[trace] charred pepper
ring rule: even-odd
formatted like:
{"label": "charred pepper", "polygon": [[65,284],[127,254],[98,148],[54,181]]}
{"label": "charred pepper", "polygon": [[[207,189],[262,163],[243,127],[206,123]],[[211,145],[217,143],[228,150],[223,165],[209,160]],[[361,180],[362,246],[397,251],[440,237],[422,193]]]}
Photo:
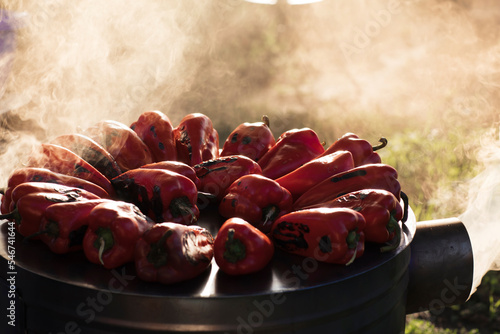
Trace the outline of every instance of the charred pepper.
{"label": "charred pepper", "polygon": [[165,222],[174,222],[188,225],[195,223],[199,216],[199,210],[195,203],[197,203],[198,191],[195,184],[188,178],[180,174],[171,171],[159,169],[140,169],[129,170],[112,180],[118,194],[122,200],[133,203],[139,207],[142,212],[158,223]]}
{"label": "charred pepper", "polygon": [[75,153],[95,168],[107,178],[110,179],[122,173],[119,167],[113,156],[94,140],[89,137],[82,134],[66,134],[57,137],[50,141],[50,143],[64,147]]}
{"label": "charred pepper", "polygon": [[401,228],[399,223],[403,218],[403,209],[400,203],[394,195],[386,190],[376,189],[363,189],[363,190],[352,192],[329,201],[315,205],[309,208],[319,207],[336,208],[350,208],[362,214],[365,219],[366,224],[364,230],[365,240],[369,242],[382,243],[392,243],[381,248],[382,252],[393,250],[399,246],[401,238]]}
{"label": "charred pepper", "polygon": [[193,167],[200,182],[199,190],[213,195],[220,201],[224,196],[228,187],[239,178],[245,175],[252,174],[262,174],[262,171],[260,167],[254,160],[242,155],[235,155],[231,156],[227,156],[212,160],[205,161]]}
{"label": "charred pepper", "polygon": [[223,217],[228,218],[237,217],[245,220],[265,233],[269,232],[273,223],[276,219],[292,210],[293,200],[289,191],[282,187],[275,181],[259,174],[250,174],[242,177],[233,182],[219,205],[219,212]]}
{"label": "charred pepper", "polygon": [[200,181],[197,176],[194,168],[184,163],[177,161],[161,161],[141,166],[140,168],[147,169],[162,169],[167,170],[178,173],[187,177],[193,181],[198,189],[200,185]]}
{"label": "charred pepper", "polygon": [[137,274],[142,280],[150,282],[159,282],[165,284],[171,284],[194,278],[204,272],[210,265],[213,258],[213,248],[214,240],[212,235],[205,229],[201,227],[193,225],[189,226],[173,223],[164,222],[155,225],[143,235],[136,244],[134,261]]}
{"label": "charred pepper", "polygon": [[274,245],[267,235],[249,223],[240,218],[229,218],[221,227],[215,239],[214,248],[214,257],[217,264],[222,271],[230,275],[244,275],[260,271],[270,262],[274,254]]}
{"label": "charred pepper", "polygon": [[221,152],[221,156],[241,155],[246,156],[255,161],[258,161],[269,149],[275,145],[276,141],[269,125],[269,118],[264,115],[261,122],[248,123],[246,122],[239,125],[232,131],[224,143]]}
{"label": "charred pepper", "polygon": [[290,191],[295,200],[296,199],[309,189],[327,178],[334,175],[348,170],[354,168],[354,163],[352,158],[352,154],[348,151],[339,151],[311,160],[293,171],[275,180],[280,184],[280,185]]}
{"label": "charred pepper", "polygon": [[131,124],[131,127],[148,147],[152,153],[153,159],[156,162],[171,160],[176,160],[177,156],[175,143],[173,135],[173,127],[169,117],[160,111],[154,110],[143,112],[136,121]]}
{"label": "charred pepper", "polygon": [[136,168],[154,161],[150,150],[146,144],[141,139],[131,128],[120,122],[111,120],[105,120],[95,124],[84,131],[84,133],[105,148],[115,159],[122,172]]}
{"label": "charred pepper", "polygon": [[306,128],[300,129],[293,129],[285,132],[278,138],[275,145],[265,154],[260,158],[258,162],[262,169],[263,175],[272,179],[276,179],[294,170],[323,153],[324,149],[317,135],[312,129]]}
{"label": "charred pepper", "polygon": [[295,201],[294,208],[296,210],[309,206],[331,200],[348,193],[364,189],[382,189],[390,192],[400,201],[401,186],[398,179],[398,173],[392,166],[385,164],[369,164],[353,168],[353,169],[340,173],[326,179],[308,190]]}
{"label": "charred pepper", "polygon": [[193,113],[185,116],[173,131],[177,150],[177,160],[193,166],[207,160],[211,160],[219,157],[219,138],[218,133],[214,127],[210,118],[204,114],[198,113]]}
{"label": "charred pepper", "polygon": [[387,144],[387,139],[382,137],[380,140],[380,144],[376,146],[373,146],[367,141],[358,137],[356,134],[350,133],[346,133],[340,138],[327,148],[322,155],[330,154],[331,153],[342,150],[346,150],[351,152],[353,156],[354,163],[356,167],[361,165],[377,163],[381,163],[381,159],[379,155],[376,151],[386,146]]}
{"label": "charred pepper", "polygon": [[281,217],[274,223],[271,233],[274,242],[277,247],[287,252],[316,259],[317,261],[331,263],[348,265],[364,254],[364,231],[365,221],[363,215],[351,209],[345,208],[316,208],[291,212]]}
{"label": "charred pepper", "polygon": [[100,264],[107,269],[112,269],[134,260],[134,251],[137,241],[141,238],[143,234],[153,226],[154,222],[147,217],[134,205],[130,203],[119,201],[106,201],[99,204],[92,209],[88,216],[88,227],[85,233],[83,241],[83,249],[86,257],[91,263]]}

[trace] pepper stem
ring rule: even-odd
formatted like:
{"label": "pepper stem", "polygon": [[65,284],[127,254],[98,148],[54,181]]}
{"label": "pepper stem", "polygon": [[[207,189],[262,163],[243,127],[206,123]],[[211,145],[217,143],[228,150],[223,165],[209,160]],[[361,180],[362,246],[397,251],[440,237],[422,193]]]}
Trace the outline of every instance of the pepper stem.
{"label": "pepper stem", "polygon": [[270,120],[268,116],[267,115],[263,115],[262,118],[262,122],[268,127],[270,127]]}
{"label": "pepper stem", "polygon": [[31,234],[27,236],[23,239],[23,242],[27,242],[36,237],[43,234],[48,233],[49,233],[49,230],[47,229],[43,230],[41,230]]}
{"label": "pepper stem", "polygon": [[399,246],[401,238],[401,229],[399,228],[399,224],[392,214],[389,222],[386,226],[386,227],[389,232],[390,233],[395,232],[395,236],[390,244],[380,248],[381,253],[382,252],[386,252],[391,251],[395,249]]}
{"label": "pepper stem", "polygon": [[354,250],[352,257],[350,259],[345,265],[348,266],[353,263],[356,258],[357,254],[357,246]]}
{"label": "pepper stem", "polygon": [[360,236],[357,232],[357,228],[348,233],[346,240],[347,245],[349,250],[350,249],[354,249],[353,255],[350,259],[346,264],[346,266],[347,266],[353,263],[356,258],[357,252],[357,248]]}
{"label": "pepper stem", "polygon": [[192,224],[197,221],[197,218],[194,211],[193,212],[192,206],[187,196],[181,196],[183,197],[178,197],[171,200],[169,207],[173,217],[182,217],[187,215],[191,215],[191,219],[190,223]]}
{"label": "pepper stem", "polygon": [[8,213],[1,215],[0,214],[0,219],[12,220],[17,224],[19,225],[20,224],[22,219],[19,213],[17,208],[14,209],[14,210]]}
{"label": "pepper stem", "polygon": [[268,223],[272,223],[276,219],[279,214],[280,210],[278,206],[272,204],[262,209],[262,217],[263,221],[262,226],[266,227],[267,228]]}
{"label": "pepper stem", "polygon": [[99,240],[99,246],[98,255],[99,261],[103,266],[104,264],[102,257],[104,251],[105,245],[105,243],[104,238],[101,237],[97,240]]}
{"label": "pepper stem", "polygon": [[373,151],[376,151],[383,148],[388,144],[388,140],[386,138],[382,137],[379,140],[379,141],[381,144],[374,146],[372,148]]}
{"label": "pepper stem", "polygon": [[240,260],[244,259],[246,256],[246,248],[244,244],[238,239],[234,239],[235,230],[231,228],[228,231],[228,235],[225,244],[225,250],[223,256],[228,262],[235,263]]}
{"label": "pepper stem", "polygon": [[94,243],[94,247],[99,250],[98,251],[98,255],[99,261],[103,266],[104,264],[103,259],[102,257],[104,252],[110,249],[114,246],[114,241],[113,234],[109,228],[102,228],[102,227],[97,229],[95,233],[98,236]]}
{"label": "pepper stem", "polygon": [[5,195],[6,189],[4,188],[0,188],[0,194]]}

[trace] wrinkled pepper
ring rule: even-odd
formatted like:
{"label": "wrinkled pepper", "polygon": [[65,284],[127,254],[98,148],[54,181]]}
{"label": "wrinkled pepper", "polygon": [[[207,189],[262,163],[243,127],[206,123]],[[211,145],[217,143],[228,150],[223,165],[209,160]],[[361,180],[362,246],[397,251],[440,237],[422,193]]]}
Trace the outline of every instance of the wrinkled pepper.
{"label": "wrinkled pepper", "polygon": [[287,174],[320,155],[324,152],[324,148],[317,135],[312,129],[306,128],[289,130],[282,134],[277,140],[275,145],[265,154],[260,158],[258,162],[262,169],[263,175],[272,179],[276,179]]}
{"label": "wrinkled pepper", "polygon": [[105,120],[99,122],[88,128],[83,132],[88,136],[105,148],[115,159],[122,172],[136,168],[146,164],[154,162],[150,149],[148,147],[131,128],[120,122],[111,120]]}
{"label": "wrinkled pepper", "polygon": [[200,213],[197,205],[198,191],[195,184],[188,178],[180,174],[168,170],[156,169],[140,169],[130,170],[113,179],[112,182],[115,187],[120,198],[125,201],[133,203],[139,207],[141,211],[157,223],[166,222],[174,222],[189,225],[197,221]]}
{"label": "wrinkled pepper", "polygon": [[289,191],[282,187],[275,181],[259,174],[250,174],[242,177],[233,182],[229,187],[226,194],[221,201],[219,205],[219,212],[223,217],[228,218],[237,217],[245,220],[265,233],[269,232],[273,223],[276,219],[292,210],[293,200]]}
{"label": "wrinkled pepper", "polygon": [[356,167],[367,164],[381,163],[381,159],[379,155],[376,151],[386,146],[387,144],[387,139],[383,137],[379,139],[380,145],[374,146],[367,141],[358,137],[356,134],[350,133],[345,133],[342,137],[338,139],[328,147],[322,155],[330,154],[337,151],[344,150],[350,151],[352,153],[355,166]]}
{"label": "wrinkled pepper", "polygon": [[264,115],[261,122],[248,123],[248,122],[243,123],[236,127],[229,135],[223,145],[221,152],[221,156],[241,155],[246,156],[255,161],[258,161],[269,149],[275,145],[276,141],[269,125],[269,118]]}
{"label": "wrinkled pepper", "polygon": [[11,198],[12,191],[19,185],[26,182],[45,182],[64,185],[82,189],[93,193],[101,198],[110,198],[110,195],[101,187],[88,181],[75,177],[53,172],[47,169],[26,167],[27,168],[17,168],[9,175],[7,187],[4,192],[4,196],[2,198],[2,203],[0,208],[2,213],[6,213],[10,212]]}
{"label": "wrinkled pepper", "polygon": [[56,203],[74,202],[82,199],[79,194],[75,193],[57,194],[59,193],[42,193],[38,192],[28,194],[20,198],[15,204],[15,209],[11,212],[0,216],[0,219],[6,219],[13,220],[17,230],[22,236],[34,239],[39,239],[40,225],[44,213],[48,207]]}
{"label": "wrinkled pepper", "polygon": [[197,176],[194,168],[184,163],[177,161],[161,161],[141,166],[140,168],[147,169],[162,169],[167,170],[178,173],[187,177],[193,181],[198,189],[200,185],[200,181]]}
{"label": "wrinkled pepper", "polygon": [[177,154],[177,160],[193,166],[207,160],[215,159],[219,157],[219,138],[218,133],[214,127],[210,118],[202,113],[193,113],[187,115],[182,119],[177,127],[173,131],[176,144]]}
{"label": "wrinkled pepper", "polygon": [[155,110],[143,112],[136,121],[131,124],[131,129],[136,132],[139,137],[147,145],[151,152],[154,161],[157,162],[177,159],[177,155],[175,143],[173,135],[173,127],[171,122],[167,115],[160,111]]}
{"label": "wrinkled pepper", "polygon": [[312,160],[299,167],[293,171],[275,180],[280,184],[280,185],[290,191],[294,199],[296,199],[309,189],[329,177],[348,170],[354,168],[354,164],[352,154],[348,151],[338,151]]}
{"label": "wrinkled pepper", "polygon": [[293,210],[297,210],[309,206],[331,200],[351,192],[366,189],[382,189],[391,192],[399,201],[401,198],[401,187],[398,178],[398,173],[392,166],[380,163],[381,164],[371,164],[360,166],[344,172],[335,175],[326,179],[308,190],[295,201]]}
{"label": "wrinkled pepper", "polygon": [[391,251],[399,246],[401,238],[401,227],[399,223],[403,218],[403,209],[400,203],[394,195],[386,190],[378,189],[364,189],[358,191],[352,192],[329,201],[309,207],[310,208],[318,207],[337,208],[350,208],[362,214],[365,219],[366,224],[363,230],[365,235],[365,241],[383,244],[391,243],[381,248],[381,252]]}
{"label": "wrinkled pepper", "polygon": [[318,261],[323,262],[347,265],[353,263],[355,259],[363,255],[365,246],[365,238],[363,230],[365,226],[365,221],[363,215],[351,209],[345,208],[316,208],[291,212],[279,218],[272,227],[271,235],[276,247],[290,253],[313,258]]}
{"label": "wrinkled pepper", "polygon": [[141,238],[143,234],[153,226],[155,223],[146,216],[142,214],[138,207],[130,203],[119,201],[106,201],[95,206],[90,212],[88,216],[88,227],[85,233],[83,241],[83,248],[86,258],[92,263],[103,265],[107,269],[112,269],[134,260],[134,252],[137,241]]}
{"label": "wrinkled pepper", "polygon": [[232,156],[227,156],[212,160],[205,161],[193,167],[200,182],[199,190],[213,195],[220,201],[224,196],[228,187],[239,178],[245,175],[252,174],[262,174],[262,171],[259,165],[254,160],[242,155],[234,155]]}
{"label": "wrinkled pepper", "polygon": [[40,240],[47,245],[50,250],[57,254],[62,254],[82,250],[83,239],[89,223],[89,215],[92,209],[99,204],[105,201],[110,201],[105,199],[96,199],[94,200],[71,202],[56,203],[48,207],[45,211],[40,222],[39,235]]}
{"label": "wrinkled pepper", "polygon": [[251,224],[240,218],[230,218],[223,223],[215,239],[214,246],[214,257],[217,264],[224,273],[231,275],[244,275],[257,272],[263,269],[271,260],[274,254],[274,245],[268,236]]}
{"label": "wrinkled pepper", "polygon": [[78,134],[67,134],[59,136],[51,140],[50,143],[64,147],[75,153],[91,165],[107,178],[110,179],[122,173],[119,167],[113,156],[94,140],[89,137],[82,134]]}
{"label": "wrinkled pepper", "polygon": [[27,163],[27,167],[46,168],[55,172],[80,178],[93,183],[101,187],[112,196],[114,195],[114,190],[110,181],[96,169],[87,162],[73,152],[61,146],[52,144],[41,144],[31,155]]}
{"label": "wrinkled pepper", "polygon": [[199,226],[192,225],[188,226],[180,224],[164,222],[155,225],[143,235],[136,244],[135,251],[134,261],[137,274],[142,280],[149,282],[159,282],[165,284],[171,284],[191,279],[198,276],[206,270],[210,265],[213,258],[214,248],[213,246],[214,242],[213,236],[205,229]]}

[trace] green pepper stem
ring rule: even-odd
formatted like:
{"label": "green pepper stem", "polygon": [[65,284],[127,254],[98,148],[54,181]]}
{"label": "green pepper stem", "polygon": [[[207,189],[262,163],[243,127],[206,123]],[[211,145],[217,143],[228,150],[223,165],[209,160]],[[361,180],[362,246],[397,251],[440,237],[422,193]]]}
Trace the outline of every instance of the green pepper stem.
{"label": "green pepper stem", "polygon": [[99,261],[103,266],[104,264],[102,257],[104,250],[105,246],[105,242],[103,237],[99,237],[99,246],[98,255]]}
{"label": "green pepper stem", "polygon": [[382,137],[379,140],[379,141],[381,144],[374,146],[372,148],[373,151],[376,151],[383,148],[388,145],[388,140],[386,138]]}
{"label": "green pepper stem", "polygon": [[0,215],[0,219],[5,219],[10,220],[15,218],[15,213],[16,215],[17,210],[13,210],[15,211],[9,212],[10,213]]}
{"label": "green pepper stem", "polygon": [[238,239],[234,238],[235,230],[231,228],[228,231],[228,235],[225,244],[225,250],[223,254],[224,259],[231,263],[235,263],[238,261],[243,260],[246,256],[246,248],[244,244]]}
{"label": "green pepper stem", "polygon": [[280,210],[276,205],[271,204],[271,205],[268,206],[262,209],[262,211],[263,225],[266,226],[268,222],[272,222],[276,219],[279,214]]}
{"label": "green pepper stem", "polygon": [[99,227],[96,231],[97,238],[94,243],[94,247],[98,249],[98,255],[99,261],[103,266],[104,264],[102,257],[104,252],[110,249],[114,246],[114,240],[112,231],[108,228]]}
{"label": "green pepper stem", "polygon": [[262,122],[268,127],[270,127],[270,120],[268,116],[267,115],[263,115],[262,118]]}
{"label": "green pepper stem", "polygon": [[183,197],[178,197],[171,200],[169,207],[170,210],[174,218],[175,217],[182,217],[186,215],[191,215],[191,219],[190,223],[192,224],[196,222],[197,218],[192,208],[190,207],[192,206],[187,196],[181,196]]}
{"label": "green pepper stem", "polygon": [[165,232],[157,242],[151,244],[150,249],[147,255],[147,260],[157,268],[164,266],[167,262],[168,258],[168,254],[165,250],[164,244],[168,237],[170,237],[174,232],[170,229]]}
{"label": "green pepper stem", "polygon": [[353,255],[350,260],[346,263],[346,267],[347,266],[353,263],[356,257],[357,253],[357,248],[360,236],[357,232],[357,228],[348,233],[346,240],[348,248],[349,249],[354,249],[354,251]]}
{"label": "green pepper stem", "polygon": [[354,250],[352,257],[350,259],[345,265],[348,266],[353,263],[356,258],[357,254],[357,246]]}
{"label": "green pepper stem", "polygon": [[394,231],[395,232],[395,236],[390,244],[380,248],[381,253],[382,252],[386,252],[391,251],[395,249],[399,246],[401,239],[401,230],[398,222],[392,214],[389,222],[386,226],[387,230],[391,233]]}
{"label": "green pepper stem", "polygon": [[49,230],[47,229],[43,230],[41,230],[31,234],[27,236],[23,239],[23,242],[27,242],[36,237],[43,234],[48,233],[49,233]]}

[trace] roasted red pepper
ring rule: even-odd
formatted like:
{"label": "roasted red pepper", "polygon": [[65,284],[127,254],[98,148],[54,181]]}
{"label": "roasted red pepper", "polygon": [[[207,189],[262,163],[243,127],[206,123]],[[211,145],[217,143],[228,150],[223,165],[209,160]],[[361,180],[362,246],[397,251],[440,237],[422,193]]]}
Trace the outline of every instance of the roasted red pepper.
{"label": "roasted red pepper", "polygon": [[15,204],[15,209],[8,214],[0,215],[0,219],[8,219],[14,221],[17,230],[23,237],[39,238],[40,226],[41,220],[44,213],[48,207],[56,203],[72,202],[83,199],[76,193],[69,193],[65,194],[53,193],[42,193],[38,192],[28,194],[20,198]]}
{"label": "roasted red pepper", "polygon": [[382,189],[390,192],[400,201],[401,186],[398,179],[398,173],[393,167],[385,164],[369,164],[353,168],[353,169],[340,173],[328,178],[311,188],[296,200],[294,204],[294,210],[296,210],[309,206],[331,200],[351,192],[366,189]]}
{"label": "roasted red pepper", "polygon": [[386,190],[376,189],[366,189],[358,191],[352,192],[334,199],[311,207],[344,208],[350,208],[362,214],[366,222],[365,228],[363,229],[366,241],[373,242],[381,244],[391,242],[391,244],[381,248],[382,252],[393,250],[399,246],[401,238],[401,228],[399,223],[403,218],[403,209],[400,203],[394,195]]}
{"label": "roasted red pepper", "polygon": [[135,122],[131,124],[131,127],[148,147],[152,154],[154,162],[157,162],[177,159],[177,155],[175,143],[173,135],[173,127],[168,116],[160,111],[154,110],[152,111],[144,111]]}
{"label": "roasted red pepper", "polygon": [[137,241],[141,238],[143,234],[153,226],[154,222],[140,212],[138,207],[130,203],[119,201],[106,201],[99,204],[92,209],[88,216],[88,227],[83,240],[83,249],[86,257],[90,262],[101,265],[108,269],[112,269],[134,260],[134,252]]}
{"label": "roasted red pepper", "polygon": [[221,227],[215,239],[214,246],[214,257],[217,264],[224,273],[231,275],[244,275],[260,271],[270,262],[274,254],[274,245],[267,235],[241,218],[229,218]]}
{"label": "roasted red pepper", "polygon": [[311,160],[293,171],[275,180],[280,184],[280,185],[290,191],[290,192],[295,200],[306,191],[327,178],[334,175],[348,170],[354,168],[354,163],[352,158],[352,154],[348,151],[339,151]]}
{"label": "roasted red pepper", "polygon": [[40,168],[46,168],[54,172],[77,177],[93,183],[101,187],[112,196],[114,195],[114,190],[109,180],[96,169],[87,162],[73,152],[61,146],[52,144],[41,144],[38,149],[33,152],[26,166]]}
{"label": "roasted red pepper", "polygon": [[105,148],[115,159],[122,172],[136,168],[154,161],[151,152],[148,147],[131,128],[122,123],[111,120],[105,120],[95,124],[84,131],[84,133]]}
{"label": "roasted red pepper", "polygon": [[342,150],[346,150],[351,152],[353,156],[354,163],[356,167],[367,164],[381,163],[381,159],[379,155],[376,151],[386,146],[388,141],[383,137],[379,140],[381,144],[372,147],[372,146],[368,141],[359,138],[356,134],[350,133],[346,133],[340,138],[327,148],[322,155],[330,154],[331,153]]}
{"label": "roasted red pepper", "polygon": [[159,282],[165,284],[170,284],[179,282],[194,278],[204,272],[210,265],[213,258],[214,248],[213,246],[214,242],[213,236],[204,228],[194,225],[188,226],[180,224],[163,222],[155,225],[143,235],[143,237],[136,243],[134,261],[137,274],[142,280],[150,282]]}
{"label": "roasted red pepper", "polygon": [[311,258],[321,262],[349,265],[357,258],[364,254],[364,233],[365,221],[363,215],[351,209],[345,208],[316,208],[291,212],[281,217],[274,223],[271,233],[274,242],[277,247],[287,252]]}
{"label": "roasted red pepper", "polygon": [[98,199],[94,200],[72,202],[57,203],[50,206],[45,210],[40,223],[40,233],[39,237],[41,241],[47,245],[51,251],[58,254],[62,254],[75,251],[82,250],[83,239],[88,226],[89,220],[88,216],[93,208],[104,201],[110,201],[103,199]]}
{"label": "roasted red pepper", "polygon": [[221,151],[221,156],[241,155],[246,156],[255,161],[258,161],[268,150],[274,146],[276,142],[273,134],[269,126],[269,119],[266,115],[262,117],[262,122],[249,123],[245,122],[236,127],[230,134],[226,140]]}
{"label": "roasted red pepper", "polygon": [[242,176],[250,174],[262,174],[262,171],[259,165],[253,160],[245,156],[239,155],[235,155],[231,156],[221,157],[217,159],[205,161],[193,167],[200,182],[199,190],[213,195],[220,201],[224,196],[228,187],[235,181]]}
{"label": "roasted red pepper", "polygon": [[265,233],[269,232],[274,221],[279,217],[292,210],[293,200],[290,192],[273,180],[258,174],[249,174],[238,179],[227,189],[227,193],[219,204],[219,213],[226,218],[238,217],[245,220]]}
{"label": "roasted red pepper", "polygon": [[53,172],[47,169],[41,168],[33,168],[27,167],[25,168],[15,169],[9,177],[7,187],[2,198],[1,212],[4,213],[10,212],[11,198],[12,191],[19,185],[26,182],[47,182],[57,184],[59,184],[86,190],[95,194],[101,198],[110,198],[110,196],[104,189],[97,185],[79,178]]}
{"label": "roasted red pepper", "polygon": [[277,139],[276,143],[265,155],[260,158],[258,162],[262,169],[263,175],[272,179],[276,179],[287,174],[320,155],[324,152],[324,148],[317,135],[312,129],[306,128],[300,129],[293,129],[285,132]]}
{"label": "roasted red pepper", "polygon": [[211,160],[219,157],[219,139],[218,132],[214,129],[213,124],[209,117],[200,113],[193,113],[185,116],[174,130],[174,138],[176,142],[177,154],[177,160],[193,166],[207,160]]}
{"label": "roasted red pepper", "polygon": [[198,189],[200,185],[200,181],[197,176],[194,168],[184,163],[177,161],[161,161],[141,166],[140,168],[147,169],[162,169],[167,170],[178,173],[187,177],[193,181]]}
{"label": "roasted red pepper", "polygon": [[51,140],[50,143],[64,147],[75,153],[95,168],[107,178],[110,179],[122,173],[113,156],[94,140],[87,136],[80,134],[66,134],[57,137]]}
{"label": "roasted red pepper", "polygon": [[138,168],[124,173],[112,180],[118,194],[122,200],[133,203],[139,207],[142,212],[158,223],[165,222],[174,222],[188,225],[196,222],[199,216],[199,210],[195,203],[197,203],[198,191],[195,184],[188,178],[180,174],[171,171],[159,169],[144,169]]}

